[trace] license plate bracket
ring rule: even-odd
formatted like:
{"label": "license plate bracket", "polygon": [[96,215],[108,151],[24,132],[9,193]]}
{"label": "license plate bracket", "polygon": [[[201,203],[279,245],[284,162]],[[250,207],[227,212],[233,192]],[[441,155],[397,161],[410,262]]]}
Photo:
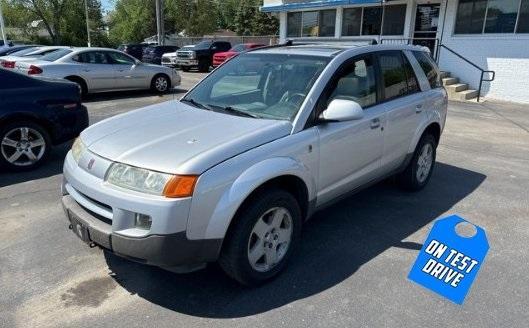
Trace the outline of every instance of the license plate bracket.
{"label": "license plate bracket", "polygon": [[68,211],[69,216],[72,229],[73,232],[84,242],[89,244],[91,241],[89,235],[88,227],[81,222],[77,217],[77,216],[70,211]]}

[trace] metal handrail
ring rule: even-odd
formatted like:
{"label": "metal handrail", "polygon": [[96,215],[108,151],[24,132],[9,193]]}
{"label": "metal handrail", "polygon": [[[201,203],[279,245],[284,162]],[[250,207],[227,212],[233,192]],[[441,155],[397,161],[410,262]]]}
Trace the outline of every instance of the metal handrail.
{"label": "metal handrail", "polygon": [[[481,73],[478,91],[477,102],[479,102],[481,94],[482,86],[483,82],[490,82],[494,81],[495,77],[495,71],[487,70],[484,69],[480,67],[452,49],[443,44],[440,44],[439,48],[444,48],[449,51],[475,68],[481,71]],[[488,79],[484,79],[484,74],[491,74],[491,77]],[[437,60],[439,64],[439,56]]]}

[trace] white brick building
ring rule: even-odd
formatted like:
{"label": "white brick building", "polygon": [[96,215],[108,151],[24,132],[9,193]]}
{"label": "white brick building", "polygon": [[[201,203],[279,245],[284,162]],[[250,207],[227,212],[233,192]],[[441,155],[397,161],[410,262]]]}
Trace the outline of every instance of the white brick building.
{"label": "white brick building", "polygon": [[[382,43],[408,43],[422,44],[430,47],[434,56],[438,58],[441,69],[449,72],[466,85],[458,83],[455,79],[447,80],[452,86],[447,89],[454,91],[464,90],[467,84],[472,89],[478,90],[480,82],[481,69],[495,72],[495,79],[491,82],[483,82],[481,95],[489,98],[511,101],[529,103],[529,0],[326,0],[264,0],[262,11],[276,13],[280,20],[280,39],[337,41],[374,39]],[[492,77],[492,73],[484,73],[484,79]],[[457,55],[464,57],[468,62]]]}

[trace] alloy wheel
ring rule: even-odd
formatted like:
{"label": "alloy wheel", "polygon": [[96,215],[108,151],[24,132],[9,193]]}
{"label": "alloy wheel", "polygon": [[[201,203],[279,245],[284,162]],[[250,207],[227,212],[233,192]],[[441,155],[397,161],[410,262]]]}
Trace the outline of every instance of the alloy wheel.
{"label": "alloy wheel", "polygon": [[161,77],[157,77],[155,81],[155,87],[157,91],[162,92],[166,91],[168,87],[168,83],[167,78],[159,76]]}
{"label": "alloy wheel", "polygon": [[289,211],[285,208],[281,207],[277,207],[267,211],[258,219],[253,228],[248,243],[248,250],[247,254],[249,262],[253,269],[260,272],[267,272],[280,263],[285,256],[290,246],[293,230],[292,221],[292,217]]}
{"label": "alloy wheel", "polygon": [[433,146],[429,143],[425,143],[422,148],[419,157],[418,155],[417,166],[416,177],[419,183],[423,183],[428,177],[433,163]]}
{"label": "alloy wheel", "polygon": [[38,131],[29,127],[17,127],[7,132],[2,140],[1,139],[0,148],[1,152],[6,161],[15,166],[23,167],[32,165],[41,160],[45,153],[46,149],[46,142],[43,135]]}

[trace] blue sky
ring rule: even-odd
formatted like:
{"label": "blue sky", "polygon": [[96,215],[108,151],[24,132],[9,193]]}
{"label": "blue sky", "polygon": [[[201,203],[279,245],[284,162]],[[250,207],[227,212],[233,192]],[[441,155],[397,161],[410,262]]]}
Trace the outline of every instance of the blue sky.
{"label": "blue sky", "polygon": [[104,11],[105,10],[107,11],[112,9],[113,7],[113,0],[103,0],[101,1],[102,5]]}

